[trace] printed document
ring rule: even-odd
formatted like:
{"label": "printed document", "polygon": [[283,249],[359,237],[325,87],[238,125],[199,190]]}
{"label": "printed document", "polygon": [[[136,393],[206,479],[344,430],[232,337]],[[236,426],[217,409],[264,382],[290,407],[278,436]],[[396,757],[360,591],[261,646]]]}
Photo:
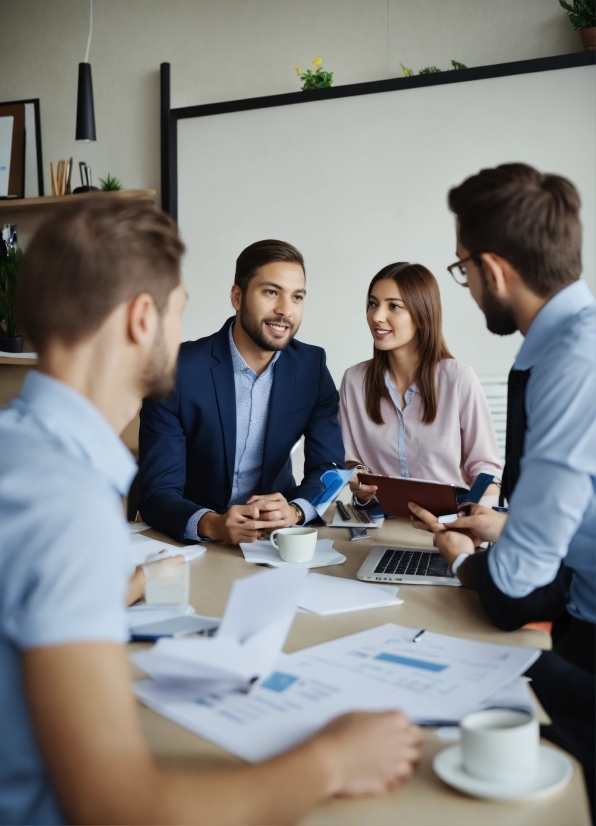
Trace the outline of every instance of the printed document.
{"label": "printed document", "polygon": [[135,684],[136,694],[143,703],[182,726],[249,761],[266,759],[300,743],[336,716],[349,711],[402,709],[414,722],[432,725],[455,723],[525,671],[540,654],[537,650],[472,641],[427,632],[413,642],[416,630],[391,624],[385,625],[288,655],[279,655],[272,670],[246,693],[205,694],[193,700],[188,693],[184,698],[150,680]]}

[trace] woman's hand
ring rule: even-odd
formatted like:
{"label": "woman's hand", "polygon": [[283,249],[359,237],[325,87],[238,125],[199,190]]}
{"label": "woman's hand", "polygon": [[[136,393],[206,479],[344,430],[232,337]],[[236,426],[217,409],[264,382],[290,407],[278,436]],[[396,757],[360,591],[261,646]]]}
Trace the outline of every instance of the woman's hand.
{"label": "woman's hand", "polygon": [[360,503],[367,503],[375,497],[378,488],[374,485],[368,485],[362,484],[359,480],[359,475],[368,471],[360,470],[350,479],[349,484],[350,490]]}

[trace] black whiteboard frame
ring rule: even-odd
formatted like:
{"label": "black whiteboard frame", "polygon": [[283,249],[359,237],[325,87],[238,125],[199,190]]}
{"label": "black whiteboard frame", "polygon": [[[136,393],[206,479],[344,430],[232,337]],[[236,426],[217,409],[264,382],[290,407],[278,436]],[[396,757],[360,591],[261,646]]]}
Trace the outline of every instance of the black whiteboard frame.
{"label": "black whiteboard frame", "polygon": [[171,79],[169,63],[162,63],[160,67],[161,107],[161,190],[162,208],[177,221],[178,215],[178,176],[177,125],[179,120],[287,105],[337,99],[346,97],[412,89],[433,86],[578,67],[596,64],[596,52],[591,51],[470,68],[460,70],[344,85],[330,88],[305,92],[297,92],[175,108],[171,109]]}
{"label": "black whiteboard frame", "polygon": [[0,101],[0,105],[12,105],[33,104],[34,108],[34,118],[36,134],[36,152],[37,168],[38,190],[38,196],[44,196],[44,185],[43,164],[42,143],[40,105],[40,98],[34,99],[27,99],[4,101]]}

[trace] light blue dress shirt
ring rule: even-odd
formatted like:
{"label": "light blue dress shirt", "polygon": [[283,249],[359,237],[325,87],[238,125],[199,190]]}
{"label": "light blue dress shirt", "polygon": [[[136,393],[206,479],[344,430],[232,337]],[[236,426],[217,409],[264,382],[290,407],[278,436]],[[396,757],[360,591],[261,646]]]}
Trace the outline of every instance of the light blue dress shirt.
{"label": "light blue dress shirt", "polygon": [[527,429],[520,476],[510,501],[510,514],[500,539],[492,548],[488,565],[494,582],[502,592],[512,597],[522,597],[553,580],[563,559],[573,573],[568,610],[573,616],[592,623],[596,622],[596,302],[584,281],[578,281],[556,294],[540,311],[530,326],[515,363],[515,369],[531,371],[526,390]]}
{"label": "light blue dress shirt", "polygon": [[22,684],[20,658],[23,650],[87,640],[126,642],[125,600],[131,563],[129,534],[120,498],[127,493],[136,468],[133,458],[100,412],[87,399],[60,382],[36,372],[29,373],[20,397],[0,413],[0,824],[52,824],[65,822],[39,754]]}
{"label": "light blue dress shirt", "polygon": [[[398,449],[400,468],[400,475],[404,478],[409,478],[409,474],[406,453],[406,437],[404,416],[398,391],[392,381],[388,369],[385,374],[385,383],[392,401],[397,412],[399,425],[399,444]],[[404,398],[405,406],[409,405],[416,388],[414,383],[406,391]]]}
{"label": "light blue dress shirt", "polygon": [[[232,360],[235,388],[236,414],[236,444],[234,472],[231,495],[228,506],[246,503],[251,496],[260,493],[259,486],[261,478],[263,453],[275,364],[280,356],[280,351],[276,352],[266,369],[259,375],[248,365],[239,352],[233,339],[231,323],[229,330],[229,341]],[[203,515],[213,510],[204,508],[197,511],[188,521],[184,536],[188,539],[197,539],[197,526]],[[316,509],[306,500],[297,498],[294,502],[302,508],[307,522],[316,517]]]}

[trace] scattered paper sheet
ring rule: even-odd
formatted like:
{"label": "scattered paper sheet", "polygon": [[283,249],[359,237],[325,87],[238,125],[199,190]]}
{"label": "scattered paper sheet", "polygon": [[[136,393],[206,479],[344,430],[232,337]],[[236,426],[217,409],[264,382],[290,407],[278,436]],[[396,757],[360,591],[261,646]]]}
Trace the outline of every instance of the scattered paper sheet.
{"label": "scattered paper sheet", "polygon": [[188,691],[183,695],[151,681],[138,682],[135,686],[137,695],[146,705],[196,734],[204,737],[248,761],[267,759],[303,741],[336,716],[349,711],[402,709],[413,721],[426,724],[455,723],[526,670],[541,652],[536,650],[471,641],[427,632],[414,643],[415,630],[390,624],[382,626],[292,654],[278,656],[273,670],[246,693],[236,692],[222,694],[215,692],[194,697]]}
{"label": "scattered paper sheet", "polygon": [[246,561],[258,564],[265,564],[275,567],[290,567],[313,568],[341,564],[346,561],[346,557],[333,548],[333,541],[329,539],[321,539],[317,541],[315,552],[312,561],[300,563],[290,563],[281,559],[278,552],[268,540],[258,540],[252,543],[239,543]]}
{"label": "scattered paper sheet", "polygon": [[205,553],[206,547],[199,545],[191,545],[180,547],[150,538],[138,533],[131,535],[130,539],[131,545],[131,561],[135,567],[143,564],[147,562],[157,561],[179,555],[183,555],[187,562]]}
{"label": "scattered paper sheet", "polygon": [[253,680],[269,672],[283,645],[292,622],[307,574],[304,568],[293,566],[289,568],[258,574],[235,581],[220,625],[214,637],[160,639],[151,649],[130,654],[130,660],[155,681],[175,688],[194,689],[197,696],[201,696],[213,681],[227,686],[228,690],[239,687],[245,687]]}
{"label": "scattered paper sheet", "polygon": [[[482,702],[477,709],[471,711],[477,711],[494,708],[503,708],[526,712],[530,714],[534,713],[535,707],[528,689],[529,680],[525,677],[517,677],[490,697]],[[441,726],[436,731],[436,736],[443,741],[460,741],[460,726]]]}
{"label": "scattered paper sheet", "polygon": [[143,627],[141,626],[176,618],[182,616],[191,615],[195,613],[195,609],[191,606],[187,605],[148,605],[143,602],[127,608],[126,613],[126,617],[129,629]]}
{"label": "scattered paper sheet", "polygon": [[306,611],[322,615],[328,615],[357,610],[393,605],[403,604],[403,600],[396,598],[398,588],[390,585],[386,586],[366,583],[356,580],[347,579],[339,577],[311,573],[307,578],[306,583],[301,595],[299,606]]}

